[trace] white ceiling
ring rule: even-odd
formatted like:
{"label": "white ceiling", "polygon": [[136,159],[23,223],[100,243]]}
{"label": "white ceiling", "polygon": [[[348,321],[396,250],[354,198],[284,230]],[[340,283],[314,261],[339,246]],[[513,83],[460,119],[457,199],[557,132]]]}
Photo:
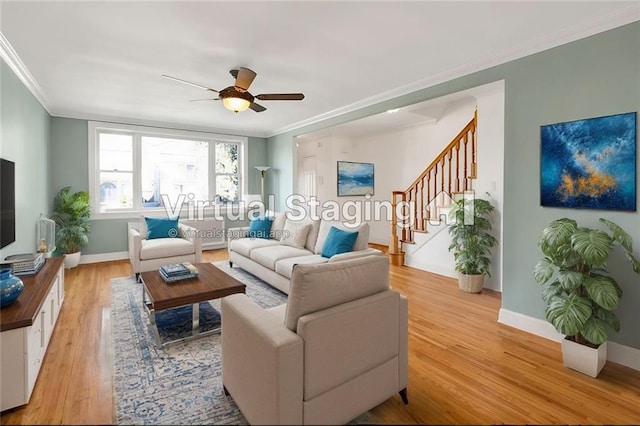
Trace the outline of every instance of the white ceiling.
{"label": "white ceiling", "polygon": [[[5,57],[7,51],[15,54],[14,62],[23,63],[33,91],[51,115],[178,127],[265,137],[415,90],[640,19],[640,2],[477,2],[348,2],[203,2],[175,1],[143,2],[114,2],[1,1],[0,6],[0,44]],[[259,114],[250,110],[236,114],[225,109],[219,101],[187,102],[209,97],[206,91],[162,78],[163,73],[218,89],[233,85],[229,70],[241,66],[251,68],[258,74],[249,91],[253,93],[304,92],[304,101],[260,101],[268,110]]]}

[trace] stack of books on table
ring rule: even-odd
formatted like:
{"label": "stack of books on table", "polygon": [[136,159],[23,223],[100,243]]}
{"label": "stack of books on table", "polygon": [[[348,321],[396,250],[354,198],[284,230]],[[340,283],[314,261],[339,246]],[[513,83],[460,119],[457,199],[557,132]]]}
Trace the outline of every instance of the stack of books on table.
{"label": "stack of books on table", "polygon": [[178,281],[185,279],[193,278],[198,276],[198,270],[189,262],[182,262],[184,263],[179,263],[163,265],[159,270],[161,276],[165,282],[170,283]]}
{"label": "stack of books on table", "polygon": [[43,253],[28,253],[26,254],[20,254],[8,256],[4,260],[11,265],[14,275],[19,276],[36,275],[45,263],[45,257]]}

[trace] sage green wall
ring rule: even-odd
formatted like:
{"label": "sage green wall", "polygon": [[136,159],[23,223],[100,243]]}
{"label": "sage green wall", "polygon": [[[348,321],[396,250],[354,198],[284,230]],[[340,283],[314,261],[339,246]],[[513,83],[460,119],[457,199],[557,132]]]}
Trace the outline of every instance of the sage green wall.
{"label": "sage green wall", "polygon": [[[537,243],[541,230],[553,219],[567,216],[576,219],[583,226],[598,226],[598,217],[607,217],[625,228],[634,240],[636,256],[640,256],[640,212],[543,208],[539,206],[540,192],[539,178],[540,162],[540,125],[640,110],[640,22],[628,25],[422,90],[417,92],[293,131],[272,137],[267,140],[270,165],[279,171],[278,178],[271,183],[282,207],[284,197],[292,192],[295,136],[403,106],[453,93],[498,80],[505,80],[505,106],[504,191],[503,294],[503,308],[537,318],[544,318],[544,307],[538,286],[530,273],[541,256]],[[617,313],[622,325],[621,333],[610,335],[610,340],[640,349],[640,324],[637,307],[640,303],[640,277],[632,273],[620,252],[616,251],[609,265],[625,293]]]}
{"label": "sage green wall", "polygon": [[[71,185],[73,190],[88,190],[88,120],[83,120],[57,117],[53,117],[51,129],[51,176],[50,189],[54,195],[63,186]],[[129,219],[103,219],[91,221],[91,231],[88,248],[83,249],[83,254],[96,254],[122,252],[127,250],[127,237],[126,228],[128,222],[137,218]],[[261,185],[259,172],[253,168],[257,165],[263,165],[267,162],[266,153],[266,140],[262,138],[249,137],[247,158],[249,169],[248,182],[248,189],[250,193],[259,193]]]}
{"label": "sage green wall", "polygon": [[51,117],[4,61],[0,59],[0,157],[15,162],[16,224],[16,241],[0,250],[0,260],[9,255],[36,251],[36,225],[41,213],[45,216],[49,214],[49,194],[47,182],[49,177],[49,146]]}

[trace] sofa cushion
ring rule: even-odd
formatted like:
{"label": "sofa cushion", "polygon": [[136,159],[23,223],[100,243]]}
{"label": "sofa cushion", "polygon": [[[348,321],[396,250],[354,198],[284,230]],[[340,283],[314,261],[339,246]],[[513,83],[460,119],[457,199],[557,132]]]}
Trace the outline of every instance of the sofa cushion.
{"label": "sofa cushion", "polygon": [[320,220],[314,220],[309,217],[304,219],[303,223],[309,224],[310,228],[305,245],[305,248],[311,251],[315,251],[315,246],[317,239],[321,222]]}
{"label": "sofa cushion", "polygon": [[282,236],[280,239],[280,244],[291,246],[297,248],[304,248],[306,243],[308,234],[310,229],[312,225],[301,222],[293,221],[287,218],[284,228]]}
{"label": "sofa cushion", "polygon": [[166,258],[176,256],[188,255],[196,252],[195,251],[194,244],[188,240],[180,238],[159,238],[155,239],[146,239],[141,241],[140,259],[145,260],[161,258]]}
{"label": "sofa cushion", "polygon": [[275,271],[281,275],[291,278],[294,265],[301,264],[319,264],[328,262],[327,258],[321,256],[321,255],[314,254],[310,255],[283,259],[276,262],[275,267]]}
{"label": "sofa cushion", "polygon": [[286,303],[271,308],[267,308],[266,311],[278,317],[279,320],[284,321],[284,319],[286,311]]}
{"label": "sofa cushion", "polygon": [[268,217],[261,217],[257,218],[251,219],[247,236],[251,238],[255,238],[270,239],[270,232],[272,224],[273,219]]}
{"label": "sofa cushion", "polygon": [[246,257],[250,257],[251,252],[255,249],[260,248],[279,245],[279,242],[275,240],[269,240],[258,238],[257,239],[251,238],[241,238],[236,240],[232,240],[229,244],[229,248],[233,251]]}
{"label": "sofa cushion", "polygon": [[271,229],[271,233],[270,234],[272,239],[280,240],[282,236],[286,219],[287,219],[285,212],[277,212],[267,211],[266,216],[273,218]]}
{"label": "sofa cushion", "polygon": [[322,253],[322,257],[329,258],[335,255],[353,251],[353,246],[358,235],[358,231],[354,232],[344,231],[332,226],[323,246]]}
{"label": "sofa cushion", "polygon": [[285,317],[285,326],[293,331],[297,330],[298,319],[305,315],[375,294],[389,289],[389,262],[387,258],[382,256],[366,256],[366,257],[340,262],[315,265],[307,265],[299,264],[294,267],[291,279],[291,286],[287,302],[287,309]]}
{"label": "sofa cushion", "polygon": [[339,221],[328,221],[322,220],[320,226],[316,243],[314,250],[315,254],[321,254],[326,239],[332,226],[335,226],[336,228],[350,232],[358,232],[358,236],[353,246],[353,251],[363,250],[368,248],[369,234],[369,223],[363,223],[356,227],[348,227]]}
{"label": "sofa cushion", "polygon": [[313,253],[307,250],[284,245],[278,245],[277,241],[275,246],[264,247],[251,250],[250,259],[275,272],[275,265],[277,261],[288,258],[295,257],[299,257],[307,255],[312,255]]}

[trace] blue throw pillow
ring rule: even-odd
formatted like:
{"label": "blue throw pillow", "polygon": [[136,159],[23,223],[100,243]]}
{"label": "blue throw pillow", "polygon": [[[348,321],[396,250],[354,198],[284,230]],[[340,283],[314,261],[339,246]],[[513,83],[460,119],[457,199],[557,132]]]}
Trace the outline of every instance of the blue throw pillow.
{"label": "blue throw pillow", "polygon": [[270,239],[270,232],[272,224],[272,218],[266,217],[259,218],[251,219],[248,234],[249,238],[257,238]]}
{"label": "blue throw pillow", "polygon": [[178,229],[178,218],[157,218],[145,217],[146,224],[148,232],[147,239],[166,238],[175,238],[179,236]]}
{"label": "blue throw pillow", "polygon": [[351,252],[358,235],[357,231],[353,232],[345,231],[332,226],[329,232],[322,249],[322,256],[328,258],[332,257],[334,255],[342,253]]}

